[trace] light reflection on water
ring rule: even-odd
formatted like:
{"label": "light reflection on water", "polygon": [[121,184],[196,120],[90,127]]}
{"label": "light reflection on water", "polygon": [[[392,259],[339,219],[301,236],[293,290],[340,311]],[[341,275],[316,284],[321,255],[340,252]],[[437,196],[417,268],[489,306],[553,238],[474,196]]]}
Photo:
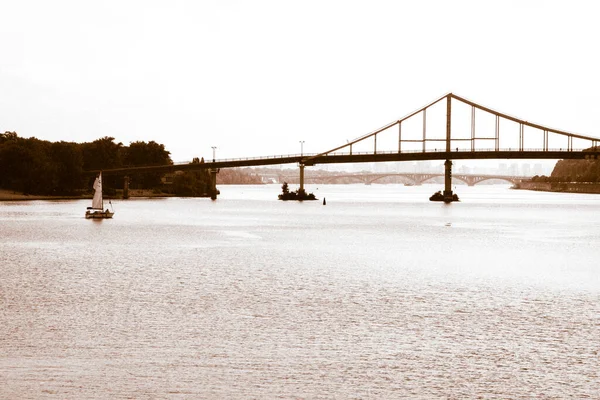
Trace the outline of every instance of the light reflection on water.
{"label": "light reflection on water", "polygon": [[600,276],[598,261],[600,196],[511,191],[505,186],[457,187],[463,202],[447,205],[426,201],[437,186],[406,187],[398,185],[317,185],[306,188],[328,202],[276,202],[279,185],[262,186],[222,186],[220,199],[169,199],[114,201],[115,219],[95,222],[83,218],[87,201],[0,202],[0,398],[279,398],[572,398],[599,398]]}

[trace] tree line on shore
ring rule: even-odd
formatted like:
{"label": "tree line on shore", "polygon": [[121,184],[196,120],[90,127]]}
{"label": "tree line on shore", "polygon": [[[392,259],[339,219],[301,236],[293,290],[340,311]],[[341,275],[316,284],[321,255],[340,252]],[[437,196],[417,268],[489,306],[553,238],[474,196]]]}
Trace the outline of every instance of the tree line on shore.
{"label": "tree line on shore", "polygon": [[[102,170],[114,168],[173,164],[169,153],[162,144],[151,141],[136,141],[127,146],[108,136],[87,143],[61,142],[51,142],[34,138],[23,138],[18,136],[16,132],[4,132],[0,137],[0,188],[33,195],[77,195],[89,190],[94,177],[84,173],[84,171]],[[209,171],[201,170],[176,175],[169,190],[182,195],[194,195],[206,192],[210,181]],[[163,184],[161,173],[137,173],[132,178],[132,188],[159,190]],[[105,176],[103,180],[107,193],[123,186],[123,178],[116,176]]]}
{"label": "tree line on shore", "polygon": [[246,168],[242,169],[238,168],[229,168],[225,169],[221,169],[217,176],[217,184],[259,184],[263,183],[260,174],[254,171],[250,168]]}
{"label": "tree line on shore", "polygon": [[559,183],[564,182],[589,183],[600,183],[600,160],[594,159],[585,159],[581,160],[559,160],[556,164],[550,176],[534,176],[530,181],[537,182]]}

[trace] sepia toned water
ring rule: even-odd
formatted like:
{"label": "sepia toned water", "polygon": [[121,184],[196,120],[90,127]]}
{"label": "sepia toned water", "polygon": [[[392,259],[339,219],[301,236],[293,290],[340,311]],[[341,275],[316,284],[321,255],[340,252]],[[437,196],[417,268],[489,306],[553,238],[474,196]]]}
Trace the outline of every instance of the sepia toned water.
{"label": "sepia toned water", "polygon": [[300,203],[276,201],[279,185],[221,187],[220,199],[135,199],[114,201],[115,219],[98,221],[83,219],[88,201],[0,202],[0,399],[79,398],[138,399],[181,398],[220,399],[343,399],[444,398],[529,399],[600,398],[600,196],[517,191],[504,186],[457,186],[462,202],[446,205],[426,200],[440,185],[405,187],[401,185],[308,185],[321,201]]}

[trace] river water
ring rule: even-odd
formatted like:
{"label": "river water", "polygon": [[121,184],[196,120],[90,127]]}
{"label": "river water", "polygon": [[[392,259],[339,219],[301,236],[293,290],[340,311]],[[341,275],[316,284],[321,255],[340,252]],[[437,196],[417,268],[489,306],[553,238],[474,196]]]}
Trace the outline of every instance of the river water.
{"label": "river water", "polygon": [[88,201],[0,202],[0,399],[79,398],[142,399],[167,398],[237,399],[489,398],[504,399],[600,398],[600,195],[514,191],[505,186],[457,186],[461,202],[447,205],[426,200],[440,185],[409,187],[398,185],[313,185],[306,188],[328,202],[277,202],[278,186],[222,186],[219,200],[186,198],[114,200],[115,218],[98,222],[82,218]]}

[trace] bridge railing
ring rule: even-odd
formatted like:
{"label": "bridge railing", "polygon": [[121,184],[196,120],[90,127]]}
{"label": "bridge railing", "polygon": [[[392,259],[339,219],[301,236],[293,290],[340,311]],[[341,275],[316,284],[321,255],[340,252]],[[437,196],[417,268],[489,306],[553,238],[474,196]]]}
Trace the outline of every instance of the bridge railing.
{"label": "bridge railing", "polygon": [[[514,147],[509,148],[486,148],[473,150],[464,148],[455,148],[451,150],[451,153],[462,152],[469,152],[473,153],[482,152],[557,152],[566,151],[573,152],[586,150],[583,148],[577,149],[575,148],[571,149],[565,148],[551,148],[547,149],[539,148],[524,148],[522,149]],[[383,154],[405,154],[428,153],[442,153],[447,152],[443,149],[427,149],[424,151],[420,149],[418,150],[403,150],[399,152],[397,150],[389,151],[378,151],[375,153],[372,151],[366,151],[358,152],[360,151],[344,152],[334,152],[322,155],[323,158],[332,155],[360,155]]]}
{"label": "bridge railing", "polygon": [[[277,155],[257,156],[253,157],[233,158],[221,158],[215,159],[215,162],[220,162],[243,161],[255,160],[274,159],[297,158],[306,157],[311,157],[317,155],[317,153],[298,153],[296,154]],[[172,164],[177,165],[186,165],[192,163],[188,161],[179,161]],[[204,164],[205,163],[211,163],[213,159],[205,160]]]}
{"label": "bridge railing", "polygon": [[[526,148],[520,149],[517,147],[511,147],[509,148],[486,148],[473,150],[465,148],[456,148],[451,150],[452,153],[479,152],[560,152],[567,151],[572,152],[586,150],[583,148],[550,148],[546,149],[542,148]],[[375,154],[373,151],[341,151],[322,155],[322,157],[335,156],[363,155],[384,154],[406,154],[429,153],[444,153],[445,149],[426,149],[425,151],[420,149],[416,150],[403,150],[399,152],[397,150],[383,151],[378,150]],[[215,159],[215,162],[228,162],[272,159],[276,159],[312,157],[316,156],[320,153],[295,153],[297,154],[275,155],[235,158],[223,158]],[[192,163],[187,161],[173,162],[174,165],[186,165]],[[208,164],[213,161],[209,160],[204,162]]]}

